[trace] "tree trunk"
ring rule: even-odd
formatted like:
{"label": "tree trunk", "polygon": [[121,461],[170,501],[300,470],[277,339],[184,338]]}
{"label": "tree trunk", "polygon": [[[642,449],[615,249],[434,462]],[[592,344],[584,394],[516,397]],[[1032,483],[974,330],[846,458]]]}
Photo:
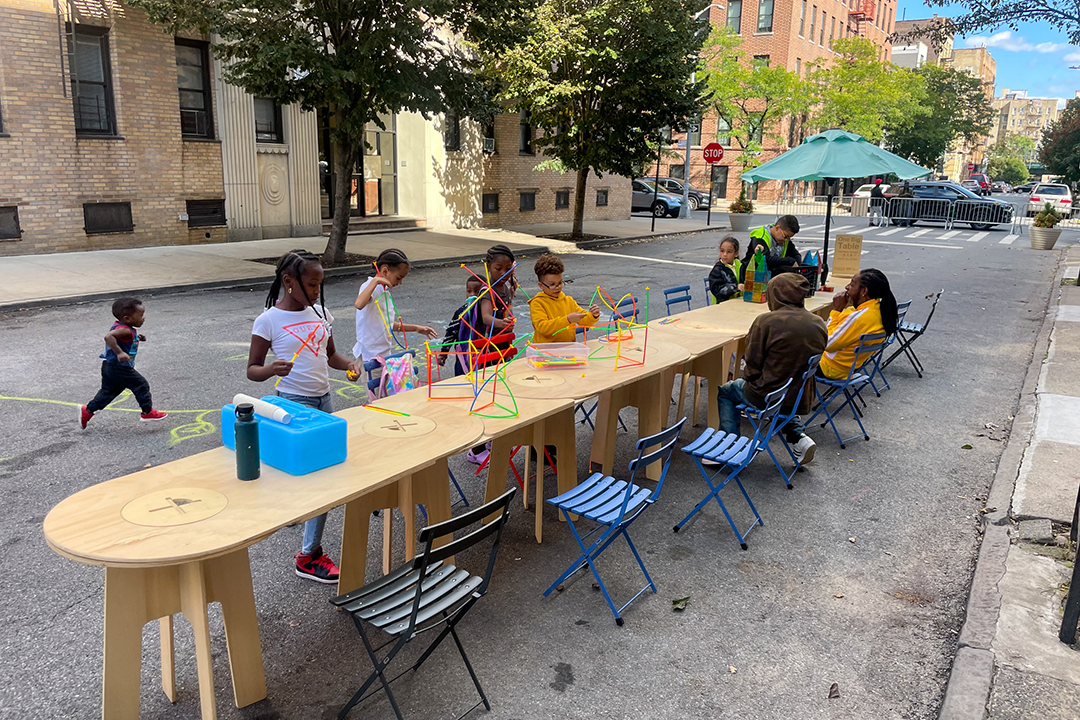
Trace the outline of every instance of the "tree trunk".
{"label": "tree trunk", "polygon": [[583,229],[586,187],[589,168],[587,167],[577,171],[574,201],[573,225],[571,234],[573,238],[580,238],[583,234]]}
{"label": "tree trunk", "polygon": [[[334,215],[328,242],[322,259],[323,265],[330,266],[343,262],[351,213],[350,200],[354,158],[354,148],[337,137],[334,142],[334,164],[333,168],[334,178]],[[341,128],[343,112],[338,110],[338,127]],[[357,188],[360,193],[364,188]]]}

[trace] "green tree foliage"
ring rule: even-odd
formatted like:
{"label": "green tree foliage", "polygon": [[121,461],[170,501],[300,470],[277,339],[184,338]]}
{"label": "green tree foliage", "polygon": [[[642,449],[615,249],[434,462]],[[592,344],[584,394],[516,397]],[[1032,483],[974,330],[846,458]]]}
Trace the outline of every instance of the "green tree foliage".
{"label": "green tree foliage", "polygon": [[489,24],[471,35],[489,74],[502,87],[499,96],[509,110],[527,113],[529,124],[538,131],[532,147],[549,158],[537,167],[576,173],[573,213],[573,235],[582,233],[586,184],[589,172],[631,175],[650,161],[665,126],[682,127],[700,110],[700,86],[693,87],[690,79],[709,23],[693,17],[706,4],[701,0],[540,0],[531,11],[517,18]]}
{"label": "green tree foliage", "polygon": [[783,119],[802,115],[808,111],[812,100],[810,84],[785,68],[747,59],[744,52],[740,50],[741,37],[726,25],[713,29],[702,54],[706,67],[706,83],[710,108],[730,126],[729,134],[742,151],[739,159],[744,171],[756,165],[758,157],[767,143],[775,147],[785,145]]}
{"label": "green tree foliage", "polygon": [[1080,99],[1074,98],[1068,101],[1065,109],[1043,134],[1042,143],[1039,149],[1039,158],[1045,164],[1047,172],[1059,175],[1072,184],[1080,182]]}
{"label": "green tree foliage", "polygon": [[131,0],[170,33],[189,28],[217,34],[213,52],[224,62],[226,81],[282,104],[299,103],[304,110],[332,109],[336,213],[323,261],[331,265],[344,259],[353,169],[363,148],[365,127],[371,122],[383,127],[380,115],[410,111],[428,114],[454,109],[461,115],[482,115],[489,110],[473,62],[454,37],[482,17],[511,15],[514,3],[491,0],[323,0],[319,2],[296,2],[292,0]]}
{"label": "green tree foliage", "polygon": [[969,36],[985,31],[993,31],[1003,26],[1017,30],[1020,24],[1027,23],[1052,27],[1067,34],[1072,45],[1080,44],[1080,5],[1074,0],[925,0],[928,6],[949,7],[952,11],[958,6],[966,10],[946,23],[929,24],[919,28],[909,36],[924,37],[939,45],[946,40],[951,41],[954,36]]}
{"label": "green tree foliage", "polygon": [[927,64],[914,71],[922,80],[925,92],[922,108],[917,120],[897,128],[886,128],[886,147],[893,152],[931,169],[958,138],[973,144],[989,132],[996,117],[990,99],[986,97],[979,79],[953,68]]}
{"label": "green tree foliage", "polygon": [[852,36],[832,42],[837,55],[831,62],[813,64],[810,75],[818,104],[810,122],[822,129],[837,128],[861,135],[870,142],[880,142],[887,128],[895,132],[913,127],[924,112],[923,104],[927,95],[923,78],[911,70],[900,68],[879,59],[877,47],[867,38]]}

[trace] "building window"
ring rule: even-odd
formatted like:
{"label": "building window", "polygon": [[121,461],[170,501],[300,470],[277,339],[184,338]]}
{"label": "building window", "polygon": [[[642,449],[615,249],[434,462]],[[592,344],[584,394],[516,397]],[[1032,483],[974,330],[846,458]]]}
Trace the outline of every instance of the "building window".
{"label": "building window", "polygon": [[830,25],[830,37],[829,48],[832,49],[833,45],[833,41],[835,37],[835,33],[836,17],[832,17]]}
{"label": "building window", "polygon": [[749,139],[751,143],[763,144],[764,126],[764,118],[762,113],[748,113],[748,119],[750,123],[749,132]]}
{"label": "building window", "polygon": [[752,61],[752,67],[762,67],[766,68],[769,67],[770,61],[770,55],[754,55]]}
{"label": "building window", "polygon": [[130,232],[134,229],[130,202],[116,202],[112,203],[87,203],[83,205],[84,215],[84,229],[86,234],[93,234]]}
{"label": "building window", "polygon": [[459,151],[461,143],[460,118],[457,112],[452,110],[447,112],[444,118],[443,134],[444,148],[447,151]]}
{"label": "building window", "polygon": [[569,200],[570,194],[568,190],[555,191],[555,205],[556,209],[564,209],[569,208]]}
{"label": "building window", "polygon": [[[685,177],[685,170],[684,161],[679,161],[679,164],[673,164],[669,166],[669,177],[680,180]],[[663,187],[661,187],[661,191],[663,191]]]}
{"label": "building window", "polygon": [[723,146],[730,146],[731,142],[731,133],[730,135],[731,126],[730,122],[722,116],[717,116],[717,124],[716,141]]}
{"label": "building window", "polygon": [[702,138],[701,127],[702,119],[700,116],[691,119],[691,122],[688,129],[687,140],[691,147],[700,146]]}
{"label": "building window", "polygon": [[213,138],[211,86],[209,67],[209,43],[177,39],[176,44],[176,56],[181,132],[183,136]]}
{"label": "building window", "polygon": [[757,32],[772,32],[773,20],[773,12],[774,0],[759,0],[758,13]]}
{"label": "building window", "polygon": [[499,197],[498,193],[486,193],[482,195],[482,212],[486,214],[499,213]]}
{"label": "building window", "polygon": [[519,211],[535,211],[535,202],[536,194],[534,190],[529,192],[521,192],[519,198]]}
{"label": "building window", "polygon": [[2,112],[2,107],[0,107],[0,135],[4,135],[3,117]]}
{"label": "building window", "polygon": [[281,109],[280,105],[268,98],[254,98],[256,142],[279,143],[284,143]]}
{"label": "building window", "polygon": [[72,42],[71,78],[76,134],[115,136],[116,132],[107,29],[102,28],[75,26]]}
{"label": "building window", "polygon": [[728,27],[734,30],[738,35],[741,31],[742,0],[729,0],[726,21]]}
{"label": "building window", "polygon": [[605,190],[596,190],[596,207],[606,207],[608,204],[608,190],[604,189]]}
{"label": "building window", "polygon": [[800,15],[800,22],[798,34],[802,38],[804,35],[805,21],[807,8],[807,4],[806,0],[802,0]]}
{"label": "building window", "polygon": [[18,215],[18,206],[5,206],[0,208],[0,240],[16,240],[21,239],[21,232]]}
{"label": "building window", "polygon": [[529,154],[533,154],[532,144],[533,142],[533,130],[528,113],[522,112],[520,116],[519,125],[519,152]]}
{"label": "building window", "polygon": [[815,35],[816,22],[817,14],[817,6],[813,5],[810,17],[810,27],[808,36],[811,43],[813,42]]}
{"label": "building window", "polygon": [[824,41],[824,37],[826,28],[827,20],[827,14],[823,9],[821,17],[821,25],[820,27],[818,44],[823,47],[825,45]]}
{"label": "building window", "polygon": [[672,130],[670,126],[666,126],[661,129],[661,142],[665,145],[669,145],[673,144]]}
{"label": "building window", "polygon": [[207,200],[186,200],[186,210],[188,217],[188,228],[203,227],[226,226],[226,220],[224,199],[211,199]]}
{"label": "building window", "polygon": [[797,77],[801,77],[801,58],[796,58],[796,62],[795,73]]}
{"label": "building window", "polygon": [[724,165],[712,164],[710,181],[711,179],[712,194],[714,198],[726,198],[727,194],[728,173],[729,167]]}

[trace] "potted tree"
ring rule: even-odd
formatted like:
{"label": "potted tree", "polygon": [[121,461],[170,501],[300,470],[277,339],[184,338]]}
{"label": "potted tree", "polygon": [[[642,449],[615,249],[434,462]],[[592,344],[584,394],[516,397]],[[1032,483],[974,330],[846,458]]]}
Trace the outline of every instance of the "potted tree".
{"label": "potted tree", "polygon": [[1048,202],[1043,210],[1035,216],[1030,231],[1030,244],[1033,249],[1052,250],[1061,233],[1061,229],[1055,226],[1062,221],[1062,217]]}
{"label": "potted tree", "polygon": [[738,199],[733,202],[729,205],[729,219],[732,230],[736,232],[748,232],[752,225],[754,208],[752,203],[746,196],[746,189],[744,184],[739,195]]}

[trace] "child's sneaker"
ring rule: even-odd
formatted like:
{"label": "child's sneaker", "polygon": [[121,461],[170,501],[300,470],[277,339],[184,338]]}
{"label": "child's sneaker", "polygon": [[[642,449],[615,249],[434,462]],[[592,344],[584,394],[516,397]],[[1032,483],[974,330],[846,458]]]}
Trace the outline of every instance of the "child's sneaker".
{"label": "child's sneaker", "polygon": [[85,430],[89,421],[93,417],[93,413],[89,411],[87,405],[81,405],[79,408],[79,415],[81,428]]}
{"label": "child's sneaker", "polygon": [[320,583],[329,584],[337,583],[339,576],[339,569],[328,555],[324,554],[320,545],[309,554],[299,553],[295,554],[296,567],[295,571],[297,576],[315,581]]}
{"label": "child's sneaker", "polygon": [[466,457],[468,462],[478,465],[482,465],[488,461],[490,454],[489,450],[485,448],[485,449],[478,453],[471,449],[467,452]]}
{"label": "child's sneaker", "polygon": [[140,421],[153,421],[162,419],[166,417],[168,413],[151,408],[150,412],[140,414]]}

